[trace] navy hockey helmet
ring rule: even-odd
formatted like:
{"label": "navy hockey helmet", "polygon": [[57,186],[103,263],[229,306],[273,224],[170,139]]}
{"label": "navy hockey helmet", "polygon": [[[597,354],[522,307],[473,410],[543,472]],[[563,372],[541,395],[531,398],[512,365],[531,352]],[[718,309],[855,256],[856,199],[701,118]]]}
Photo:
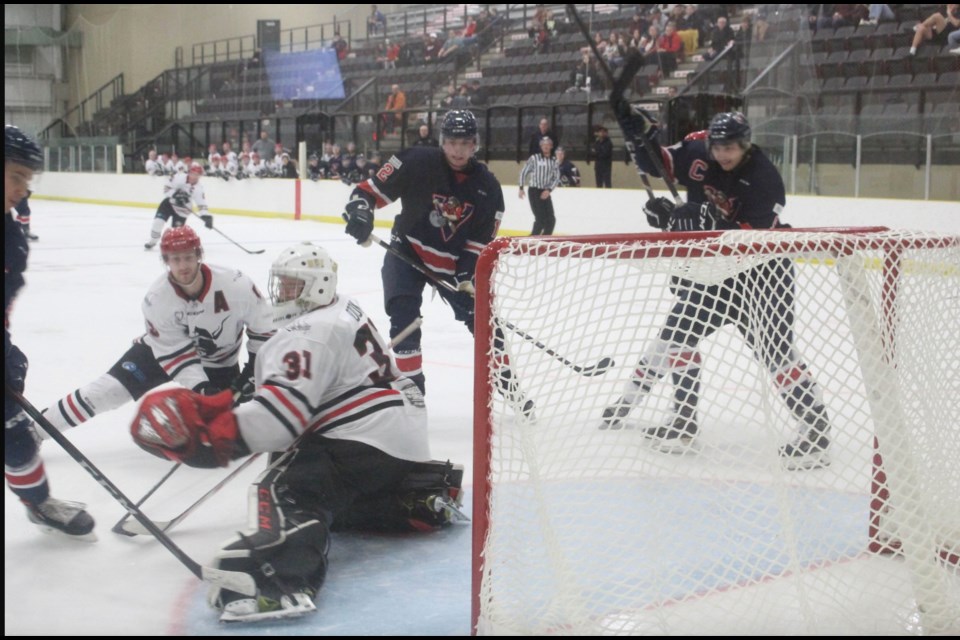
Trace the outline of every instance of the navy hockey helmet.
{"label": "navy hockey helmet", "polygon": [[33,171],[39,171],[43,166],[43,154],[40,146],[17,127],[12,125],[5,125],[5,149],[4,158],[5,162],[13,162],[24,166]]}
{"label": "navy hockey helmet", "polygon": [[743,148],[750,147],[751,139],[751,128],[745,116],[739,112],[726,112],[715,115],[709,126],[708,139],[709,144],[739,142]]}
{"label": "navy hockey helmet", "polygon": [[476,117],[470,110],[451,110],[445,114],[441,123],[441,145],[443,142],[444,138],[474,138],[479,145],[478,128],[478,122]]}

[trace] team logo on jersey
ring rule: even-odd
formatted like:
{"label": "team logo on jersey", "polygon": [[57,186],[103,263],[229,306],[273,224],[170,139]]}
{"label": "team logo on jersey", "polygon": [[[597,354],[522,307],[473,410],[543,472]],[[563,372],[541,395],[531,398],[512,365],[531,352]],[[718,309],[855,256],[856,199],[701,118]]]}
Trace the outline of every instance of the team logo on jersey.
{"label": "team logo on jersey", "polygon": [[432,199],[433,203],[433,209],[430,213],[430,221],[433,226],[440,228],[444,240],[449,240],[457,231],[460,225],[471,217],[475,207],[469,203],[463,203],[457,198],[453,196],[447,196],[434,194]]}
{"label": "team logo on jersey", "polygon": [[200,327],[196,327],[196,333],[192,336],[197,346],[198,351],[202,357],[209,357],[215,354],[218,349],[217,341],[221,336],[223,332],[225,323],[227,319],[225,318],[221,323],[219,328],[211,332]]}
{"label": "team logo on jersey", "polygon": [[725,220],[730,220],[734,218],[739,205],[736,197],[730,198],[724,192],[720,191],[709,185],[704,185],[704,191],[706,196],[711,203],[713,203],[722,214]]}

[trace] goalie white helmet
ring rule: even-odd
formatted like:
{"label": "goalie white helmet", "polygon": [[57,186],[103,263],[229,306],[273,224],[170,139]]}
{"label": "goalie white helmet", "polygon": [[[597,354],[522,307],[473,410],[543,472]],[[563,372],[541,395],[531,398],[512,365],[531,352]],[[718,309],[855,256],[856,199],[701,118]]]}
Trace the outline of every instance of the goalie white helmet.
{"label": "goalie white helmet", "polygon": [[289,319],[300,315],[310,310],[331,304],[336,296],[337,274],[338,265],[325,249],[306,241],[284,250],[271,266],[268,291],[273,305],[281,317]]}

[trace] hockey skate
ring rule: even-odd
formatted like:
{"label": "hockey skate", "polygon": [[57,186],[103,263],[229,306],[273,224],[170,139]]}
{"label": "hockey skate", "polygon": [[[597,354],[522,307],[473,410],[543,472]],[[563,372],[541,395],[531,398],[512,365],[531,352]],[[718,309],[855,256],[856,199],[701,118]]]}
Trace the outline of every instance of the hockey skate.
{"label": "hockey skate", "polygon": [[25,237],[30,241],[38,241],[39,237],[35,234],[32,233],[30,229],[30,225],[23,225],[22,228]]}
{"label": "hockey skate", "polygon": [[604,409],[602,416],[602,422],[599,427],[600,431],[605,429],[618,430],[624,426],[624,420],[630,412],[633,404],[623,397],[619,397],[615,403]]}
{"label": "hockey skate", "polygon": [[692,407],[684,406],[677,411],[667,424],[657,427],[651,427],[644,430],[643,434],[650,442],[652,448],[665,453],[678,454],[685,454],[693,449],[698,431],[696,412]]}
{"label": "hockey skate", "polygon": [[780,458],[785,468],[789,470],[808,470],[828,467],[830,463],[828,452],[830,444],[830,425],[824,416],[819,413],[811,413],[803,422],[804,428],[794,441],[781,447],[779,451]]}
{"label": "hockey skate", "polygon": [[317,611],[313,600],[315,593],[311,588],[304,588],[299,591],[282,595],[278,599],[262,594],[255,597],[246,596],[229,592],[224,593],[236,596],[233,600],[224,595],[225,600],[222,604],[222,610],[219,620],[224,623],[247,622],[256,622],[289,618],[296,618]]}
{"label": "hockey skate", "polygon": [[506,368],[501,371],[498,381],[501,393],[517,415],[529,422],[534,422],[536,419],[534,402],[526,397],[524,393],[520,390],[517,382],[513,380],[512,371]]}
{"label": "hockey skate", "polygon": [[158,243],[159,239],[159,238],[153,239],[155,238],[151,238],[150,240],[145,243],[144,242],[144,246],[145,250],[149,250],[153,248]]}
{"label": "hockey skate", "polygon": [[95,524],[94,520],[85,510],[85,504],[59,500],[53,497],[49,497],[38,505],[27,504],[28,519],[46,533],[58,535],[71,539],[94,542],[97,538],[93,531]]}

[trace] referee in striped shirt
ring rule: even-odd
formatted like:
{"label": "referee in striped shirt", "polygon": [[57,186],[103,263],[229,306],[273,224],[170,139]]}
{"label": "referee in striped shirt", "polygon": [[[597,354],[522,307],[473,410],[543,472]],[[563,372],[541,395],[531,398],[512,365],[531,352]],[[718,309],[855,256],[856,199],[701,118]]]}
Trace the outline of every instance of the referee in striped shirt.
{"label": "referee in striped shirt", "polygon": [[548,137],[544,136],[540,141],[540,154],[532,155],[527,161],[520,173],[519,182],[519,199],[525,198],[524,187],[529,182],[529,201],[535,220],[531,235],[551,235],[556,223],[555,213],[550,193],[560,184],[560,174],[557,159],[552,155],[553,141]]}

